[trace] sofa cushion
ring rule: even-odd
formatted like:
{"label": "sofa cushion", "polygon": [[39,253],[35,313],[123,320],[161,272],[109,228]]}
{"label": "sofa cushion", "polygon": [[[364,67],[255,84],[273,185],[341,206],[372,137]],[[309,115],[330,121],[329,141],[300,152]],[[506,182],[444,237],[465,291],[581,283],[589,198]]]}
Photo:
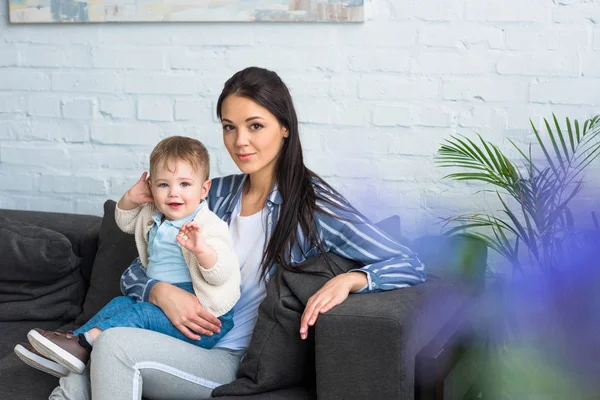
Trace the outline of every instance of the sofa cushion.
{"label": "sofa cushion", "polygon": [[0,331],[3,335],[0,335],[0,359],[13,352],[15,345],[22,342],[27,342],[27,334],[31,329],[38,328],[46,330],[54,330],[63,325],[63,322],[58,320],[50,320],[48,321],[20,321],[0,322]]}
{"label": "sofa cushion", "polygon": [[334,276],[356,268],[359,264],[331,253],[327,254],[313,257],[299,265],[304,272],[298,273],[287,271],[281,272],[279,291],[276,276],[271,279],[267,286],[267,296],[259,307],[258,318],[249,347],[238,368],[236,380],[213,390],[212,397],[252,395],[298,386],[314,387],[314,342],[313,329],[309,329],[309,338],[302,340],[299,333],[300,320],[308,299]]}
{"label": "sofa cushion", "polygon": [[80,214],[60,213],[39,211],[23,210],[14,210],[0,209],[0,217],[5,217],[9,219],[23,222],[43,228],[58,232],[67,237],[72,244],[73,252],[77,255],[82,258],[81,269],[86,285],[86,290],[90,278],[92,265],[97,251],[98,235],[102,218],[98,216]]}
{"label": "sofa cushion", "polygon": [[400,217],[396,215],[393,215],[377,223],[376,226],[395,240],[399,243],[403,245],[412,249],[412,241],[408,238],[401,235],[401,222]]}
{"label": "sofa cushion", "polygon": [[71,320],[80,313],[84,294],[84,282],[80,268],[81,258],[74,254],[71,243],[65,236],[58,232],[23,222],[0,217],[0,253],[2,257],[2,267],[0,271],[0,321],[41,320]]}
{"label": "sofa cushion", "polygon": [[69,273],[79,265],[81,259],[73,253],[71,242],[61,233],[23,222],[0,217],[0,253],[2,257],[3,266],[0,270],[0,281],[47,282],[56,280]]}
{"label": "sofa cushion", "polygon": [[117,225],[114,218],[116,202],[108,199],[104,204],[104,215],[100,229],[98,249],[92,268],[89,288],[83,306],[83,312],[76,318],[76,323],[81,324],[86,322],[114,297],[122,295],[120,288],[120,278],[122,273],[131,263],[138,254],[135,244],[134,236],[121,231]]}
{"label": "sofa cushion", "polygon": [[59,382],[58,378],[29,366],[22,361],[13,353],[1,359],[0,360],[0,397],[4,399],[35,400],[48,399],[51,392],[57,386]]}

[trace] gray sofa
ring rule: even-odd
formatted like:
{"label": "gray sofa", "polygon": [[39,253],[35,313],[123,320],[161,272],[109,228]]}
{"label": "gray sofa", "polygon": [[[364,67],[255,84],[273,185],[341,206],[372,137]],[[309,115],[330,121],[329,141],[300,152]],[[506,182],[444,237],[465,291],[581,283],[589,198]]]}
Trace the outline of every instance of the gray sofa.
{"label": "gray sofa", "polygon": [[[350,296],[347,301],[321,317],[312,334],[310,348],[306,348],[305,370],[301,380],[290,387],[259,394],[240,396],[226,396],[221,398],[272,399],[448,399],[461,398],[470,387],[475,377],[477,359],[468,354],[477,347],[471,326],[471,310],[483,288],[487,251],[482,243],[461,237],[422,237],[410,243],[429,268],[428,282],[417,287],[388,292]],[[114,222],[114,201],[106,201],[104,218],[95,216],[0,209],[0,250],[2,266],[0,272],[0,399],[45,399],[58,382],[56,378],[28,367],[13,354],[14,345],[26,339],[26,334],[33,326],[48,329],[71,329],[83,323],[113,297],[119,295],[119,276],[136,255],[133,237],[120,232]],[[379,226],[399,238],[399,218],[389,218]],[[275,291],[270,291],[266,301],[279,302]]]}

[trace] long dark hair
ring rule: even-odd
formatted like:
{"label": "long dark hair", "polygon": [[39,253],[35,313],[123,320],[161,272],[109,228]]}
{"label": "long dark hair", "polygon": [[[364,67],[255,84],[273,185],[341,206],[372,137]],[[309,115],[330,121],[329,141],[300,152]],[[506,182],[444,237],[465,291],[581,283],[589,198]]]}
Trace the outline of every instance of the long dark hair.
{"label": "long dark hair", "polygon": [[[224,100],[231,95],[241,96],[252,100],[272,113],[281,125],[288,129],[289,135],[284,141],[275,165],[275,178],[283,201],[278,219],[261,260],[261,272],[263,276],[268,273],[271,265],[276,264],[291,271],[300,272],[298,268],[292,266],[288,259],[294,245],[299,244],[298,227],[309,241],[317,247],[320,253],[325,253],[315,224],[315,213],[331,214],[318,203],[325,204],[346,211],[350,215],[360,215],[341,195],[321,178],[304,165],[302,148],[299,136],[298,121],[292,98],[286,85],[275,72],[257,67],[250,67],[236,73],[226,82],[217,103],[217,117],[222,120],[221,108]],[[315,190],[315,186],[319,186],[321,190]]]}

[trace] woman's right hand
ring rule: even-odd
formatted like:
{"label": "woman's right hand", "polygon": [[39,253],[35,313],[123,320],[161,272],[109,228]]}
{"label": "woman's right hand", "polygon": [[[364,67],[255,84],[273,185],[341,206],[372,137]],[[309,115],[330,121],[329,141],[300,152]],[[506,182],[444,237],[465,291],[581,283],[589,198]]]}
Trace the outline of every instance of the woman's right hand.
{"label": "woman's right hand", "polygon": [[147,172],[143,172],[139,180],[127,191],[126,195],[130,201],[138,206],[146,203],[150,203],[154,201],[152,194]]}
{"label": "woman's right hand", "polygon": [[194,340],[200,340],[199,334],[209,336],[220,332],[221,322],[213,315],[201,306],[200,302],[195,295],[168,283],[160,282],[153,286],[149,298],[150,302],[158,306],[165,314],[175,327],[179,330],[187,337]]}

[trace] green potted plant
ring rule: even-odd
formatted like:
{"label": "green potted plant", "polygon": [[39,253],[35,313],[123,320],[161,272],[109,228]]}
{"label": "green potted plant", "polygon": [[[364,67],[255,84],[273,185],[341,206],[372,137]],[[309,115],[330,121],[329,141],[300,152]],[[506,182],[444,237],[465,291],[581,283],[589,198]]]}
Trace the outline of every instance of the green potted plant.
{"label": "green potted plant", "polygon": [[[479,213],[455,216],[445,219],[446,235],[458,232],[476,237],[507,259],[515,273],[524,274],[523,265],[537,266],[545,274],[557,269],[570,249],[577,244],[575,240],[579,233],[574,228],[573,218],[568,206],[583,187],[581,177],[584,171],[600,154],[600,115],[581,123],[566,119],[566,129],[562,129],[554,114],[551,122],[544,119],[547,135],[544,140],[532,121],[531,125],[544,159],[536,162],[532,156],[532,146],[525,151],[509,139],[521,157],[520,164],[511,161],[497,146],[478,135],[478,141],[464,136],[453,136],[440,147],[436,160],[438,167],[463,169],[445,176],[445,179],[482,182],[492,187],[489,190],[496,194],[502,206],[499,215],[492,213]],[[526,247],[525,256],[520,249],[521,245]],[[592,213],[594,224],[598,227],[597,221]]]}
{"label": "green potted plant", "polygon": [[[479,212],[444,218],[444,234],[465,234],[481,240],[507,260],[512,270],[511,280],[491,274],[503,289],[503,300],[493,299],[500,303],[501,315],[488,339],[488,364],[484,366],[483,391],[476,392],[476,398],[524,399],[535,393],[539,398],[596,398],[598,386],[586,384],[581,371],[596,371],[585,367],[586,354],[594,354],[593,346],[597,340],[584,334],[596,325],[579,317],[571,318],[577,310],[592,306],[600,285],[597,272],[586,274],[599,263],[600,230],[594,213],[589,213],[594,230],[577,229],[570,207],[583,187],[583,175],[586,169],[600,154],[600,115],[583,122],[567,120],[562,128],[554,114],[551,120],[544,119],[546,136],[531,122],[540,156],[534,158],[531,144],[524,150],[510,140],[520,158],[514,162],[496,145],[477,135],[477,140],[463,136],[452,136],[439,149],[436,162],[440,167],[459,169],[444,177],[452,180],[484,183],[484,189],[498,198],[501,209],[497,212]],[[596,254],[593,263],[577,255]],[[580,359],[567,361],[575,352]],[[583,264],[582,271],[568,270]],[[574,332],[579,336],[577,341],[573,341]],[[597,365],[595,357],[590,365]]]}

